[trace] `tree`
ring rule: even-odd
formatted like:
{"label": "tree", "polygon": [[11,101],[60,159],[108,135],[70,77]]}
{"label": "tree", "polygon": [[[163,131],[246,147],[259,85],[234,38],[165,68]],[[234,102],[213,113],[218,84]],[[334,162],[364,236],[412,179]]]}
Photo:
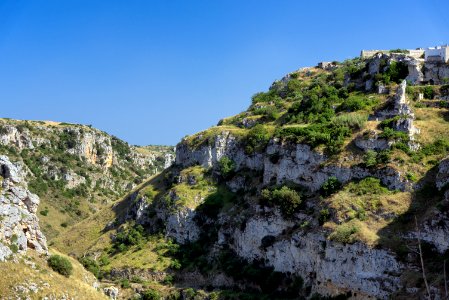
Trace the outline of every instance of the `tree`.
{"label": "tree", "polygon": [[224,156],[219,160],[219,168],[220,172],[223,177],[224,178],[228,178],[234,174],[236,166],[235,165],[234,161],[229,158],[230,157]]}

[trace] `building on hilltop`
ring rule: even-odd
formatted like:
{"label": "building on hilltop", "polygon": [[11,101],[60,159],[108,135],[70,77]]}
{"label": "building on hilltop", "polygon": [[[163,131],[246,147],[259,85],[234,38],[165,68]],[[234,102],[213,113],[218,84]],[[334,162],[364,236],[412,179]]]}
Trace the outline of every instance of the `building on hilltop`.
{"label": "building on hilltop", "polygon": [[398,50],[361,50],[361,58],[369,58],[373,56],[378,53],[387,54],[395,53],[396,54],[403,54],[416,58],[420,58],[425,54],[425,50],[421,48],[417,48],[419,49],[408,49],[402,50],[396,49]]}
{"label": "building on hilltop", "polygon": [[361,50],[361,58],[369,58],[373,56],[378,53],[387,54],[404,54],[414,58],[419,59],[424,57],[425,62],[440,62],[449,63],[449,45],[441,45],[443,46],[430,47],[423,49],[423,48],[400,50],[401,49],[393,50]]}
{"label": "building on hilltop", "polygon": [[448,45],[444,45],[442,46],[430,47],[425,49],[425,61],[428,62],[442,62],[447,63],[449,60],[449,47]]}

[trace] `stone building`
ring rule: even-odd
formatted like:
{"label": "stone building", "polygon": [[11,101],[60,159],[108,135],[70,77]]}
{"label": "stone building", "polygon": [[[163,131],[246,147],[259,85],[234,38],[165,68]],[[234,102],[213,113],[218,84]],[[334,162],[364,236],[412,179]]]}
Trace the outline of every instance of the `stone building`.
{"label": "stone building", "polygon": [[[395,53],[394,50],[361,50],[361,58],[369,58],[373,56],[377,53],[389,54],[390,53]],[[407,53],[404,53],[405,55],[410,56],[414,58],[420,58],[425,54],[425,50],[421,48],[417,48],[419,49],[406,49]]]}
{"label": "stone building", "polygon": [[442,62],[447,63],[449,60],[449,48],[448,44],[443,46],[439,46],[426,48],[425,51],[425,61],[428,62]]}

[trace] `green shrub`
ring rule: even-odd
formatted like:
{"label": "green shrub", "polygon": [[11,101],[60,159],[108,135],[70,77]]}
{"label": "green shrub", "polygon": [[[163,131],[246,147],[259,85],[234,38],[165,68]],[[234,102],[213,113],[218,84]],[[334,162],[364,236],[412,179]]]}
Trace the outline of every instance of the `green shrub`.
{"label": "green shrub", "polygon": [[254,115],[262,115],[265,119],[267,121],[272,121],[276,120],[279,116],[279,113],[275,106],[267,106],[265,107],[256,109],[253,111]]}
{"label": "green shrub", "polygon": [[256,151],[261,151],[265,148],[269,141],[270,137],[270,135],[268,131],[263,125],[259,124],[258,124],[249,130],[249,131],[246,137],[245,146],[245,150],[248,154],[252,153]]}
{"label": "green shrub", "polygon": [[362,110],[371,106],[378,104],[378,103],[377,99],[373,98],[371,99],[361,95],[351,95],[339,106],[339,111],[350,111],[354,112],[355,111]]}
{"label": "green shrub", "polygon": [[291,217],[295,212],[301,203],[301,198],[299,194],[295,190],[291,189],[286,186],[284,186],[279,189],[275,189],[271,191],[267,189],[262,190],[261,195],[263,199],[269,203],[279,207],[283,215],[287,217]]}
{"label": "green shrub", "polygon": [[420,152],[427,156],[428,155],[434,155],[439,154],[446,155],[447,152],[449,152],[449,140],[445,138],[440,138],[442,139],[437,139],[437,140],[430,144],[426,145],[423,146]]}
{"label": "green shrub", "polygon": [[403,62],[398,62],[392,61],[386,73],[387,74],[389,75],[391,81],[398,83],[401,83],[408,75],[408,66]]}
{"label": "green shrub", "polygon": [[40,196],[42,196],[46,194],[48,190],[48,185],[46,181],[39,177],[35,178],[30,181],[28,186],[29,186],[30,191]]}
{"label": "green shrub", "polygon": [[41,211],[40,212],[41,215],[43,216],[47,216],[49,212],[48,208],[46,206],[45,209]]}
{"label": "green shrub", "polygon": [[328,209],[326,208],[320,210],[319,223],[321,225],[323,224],[330,219],[330,213]]}
{"label": "green shrub", "polygon": [[73,267],[70,261],[66,258],[59,255],[51,255],[49,259],[47,261],[49,266],[55,271],[67,277],[71,275],[73,271]]}
{"label": "green shrub", "polygon": [[366,167],[372,167],[376,165],[377,165],[377,152],[373,150],[368,150],[365,154],[363,160]]}
{"label": "green shrub", "polygon": [[285,140],[289,140],[298,143],[304,143],[309,145],[314,148],[320,145],[325,145],[329,154],[337,153],[341,148],[344,143],[345,138],[350,136],[352,130],[348,127],[329,123],[324,124],[321,123],[317,124],[312,124],[305,127],[288,127],[277,129],[275,135]]}
{"label": "green shrub", "polygon": [[77,142],[77,135],[75,131],[72,131],[65,129],[59,136],[58,148],[61,150],[71,149],[75,147]]}
{"label": "green shrub", "polygon": [[423,91],[424,97],[426,99],[433,99],[435,95],[435,93],[434,89],[430,86],[426,86]]}
{"label": "green shrub", "polygon": [[17,244],[10,244],[9,246],[10,250],[14,253],[18,253],[19,249]]}
{"label": "green shrub", "polygon": [[394,49],[388,51],[391,53],[398,53],[409,54],[409,50],[403,49],[397,48],[399,49]]}
{"label": "green shrub", "polygon": [[409,137],[407,133],[401,131],[397,131],[391,128],[388,127],[387,126],[379,136],[380,138],[384,138],[390,140],[396,140],[404,142],[408,142],[409,141]]}
{"label": "green shrub", "polygon": [[126,289],[131,287],[130,283],[128,279],[122,279],[120,283],[120,285],[121,287]]}
{"label": "green shrub", "polygon": [[112,148],[114,152],[115,152],[122,158],[126,158],[130,153],[131,152],[128,144],[126,143],[114,136],[112,136],[111,143]]}
{"label": "green shrub", "polygon": [[94,274],[95,277],[99,278],[101,274],[101,272],[100,267],[96,261],[89,257],[84,257],[79,259],[80,263],[85,267],[85,269]]}
{"label": "green shrub", "polygon": [[145,300],[158,300],[162,299],[158,291],[151,289],[145,291],[141,293],[142,298],[140,299]]}
{"label": "green shrub", "polygon": [[128,247],[141,244],[145,242],[144,232],[144,228],[140,225],[137,225],[123,230],[117,233],[113,242],[113,248],[114,248],[119,252],[123,252],[127,251]]}
{"label": "green shrub", "polygon": [[[391,151],[389,150],[383,150],[377,153],[377,163],[380,164],[385,164],[389,162],[390,162],[391,158]],[[408,149],[408,146],[407,147]]]}
{"label": "green shrub", "polygon": [[387,119],[384,120],[380,122],[379,126],[381,129],[390,128],[392,129],[395,126],[393,125],[403,117],[401,116],[395,116],[395,117]]}
{"label": "green shrub", "polygon": [[233,160],[226,156],[223,156],[219,161],[219,169],[221,174],[224,178],[228,178],[232,176],[235,172],[236,165],[235,164]]}
{"label": "green shrub", "polygon": [[360,230],[359,227],[354,224],[353,224],[346,223],[339,225],[334,232],[333,232],[329,235],[329,239],[332,240],[342,243],[351,243],[355,242],[355,239],[354,234],[355,234]]}
{"label": "green shrub", "polygon": [[169,285],[173,284],[174,279],[173,275],[166,275],[164,279],[163,278],[163,283]]}
{"label": "green shrub", "polygon": [[280,97],[278,96],[276,91],[275,90],[271,90],[265,93],[263,92],[256,93],[256,94],[252,96],[252,104],[256,104],[257,103],[275,101],[275,100]]}
{"label": "green shrub", "polygon": [[383,194],[388,193],[389,190],[381,184],[380,180],[376,178],[370,177],[368,177],[361,180],[357,183],[353,183],[349,184],[349,191],[357,195],[379,194]]}
{"label": "green shrub", "polygon": [[341,189],[342,185],[341,183],[336,177],[332,176],[333,177],[329,177],[327,181],[322,185],[321,190],[321,194],[326,197],[329,196],[334,193]]}
{"label": "green shrub", "polygon": [[417,179],[416,175],[411,172],[407,172],[406,174],[406,178],[411,181],[414,182],[418,181],[417,180]]}
{"label": "green shrub", "polygon": [[213,219],[216,218],[223,206],[227,203],[235,203],[236,195],[229,190],[225,185],[221,185],[217,188],[216,192],[206,197],[202,204],[199,205],[196,210],[199,213]]}

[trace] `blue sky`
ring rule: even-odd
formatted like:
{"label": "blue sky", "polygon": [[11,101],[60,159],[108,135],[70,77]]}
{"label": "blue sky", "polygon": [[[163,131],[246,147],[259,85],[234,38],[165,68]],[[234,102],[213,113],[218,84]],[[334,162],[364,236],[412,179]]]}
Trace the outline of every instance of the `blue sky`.
{"label": "blue sky", "polygon": [[449,42],[449,1],[430,0],[426,1],[361,1],[199,0],[183,1],[103,0],[48,0],[42,1],[0,0],[0,116],[20,119],[51,120],[89,124],[115,135],[133,144],[175,144],[184,136],[215,125],[221,118],[239,113],[247,108],[254,93],[266,90],[273,81],[300,67],[312,65],[324,60],[342,60],[359,55],[360,49],[399,48],[416,48]]}

